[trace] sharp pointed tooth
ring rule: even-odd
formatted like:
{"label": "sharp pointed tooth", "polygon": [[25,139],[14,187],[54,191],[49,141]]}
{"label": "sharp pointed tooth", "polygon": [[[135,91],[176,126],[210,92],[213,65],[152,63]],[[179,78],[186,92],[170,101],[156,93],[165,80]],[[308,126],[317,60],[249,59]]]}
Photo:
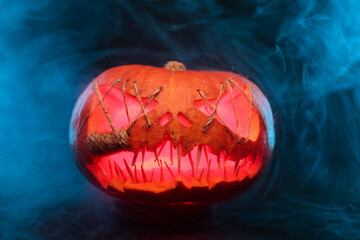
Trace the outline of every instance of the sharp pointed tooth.
{"label": "sharp pointed tooth", "polygon": [[196,173],[197,173],[200,160],[202,151],[202,145],[199,145],[198,148],[197,156],[196,169]]}
{"label": "sharp pointed tooth", "polygon": [[180,175],[181,173],[181,148],[180,150],[181,145],[179,144],[177,148],[178,163],[178,171]]}
{"label": "sharp pointed tooth", "polygon": [[173,163],[173,144],[171,140],[170,142],[170,160],[171,166]]}
{"label": "sharp pointed tooth", "polygon": [[134,169],[134,176],[135,174],[134,178],[135,176],[135,181],[136,183],[139,182],[137,176],[137,168],[135,164]]}
{"label": "sharp pointed tooth", "polygon": [[111,161],[108,161],[110,173],[110,177],[113,178],[113,172],[112,168]]}
{"label": "sharp pointed tooth", "polygon": [[157,151],[155,147],[153,150],[154,151],[155,159],[158,163],[158,166],[160,166],[160,164]]}
{"label": "sharp pointed tooth", "polygon": [[169,172],[174,179],[174,175],[170,168],[166,162],[164,162]]}
{"label": "sharp pointed tooth", "polygon": [[119,166],[116,162],[114,162],[115,166],[115,170],[118,176],[119,174],[120,176],[120,173],[123,178],[125,182],[127,179],[125,175]]}
{"label": "sharp pointed tooth", "polygon": [[120,175],[120,173],[118,169],[117,170],[117,165],[115,161],[114,162],[114,167],[116,175],[118,178]]}
{"label": "sharp pointed tooth", "polygon": [[142,165],[144,165],[145,151],[145,145],[142,150]]}
{"label": "sharp pointed tooth", "polygon": [[223,165],[226,165],[227,159],[227,155],[225,151],[223,151]]}
{"label": "sharp pointed tooth", "polygon": [[125,159],[124,158],[124,162],[130,178],[131,178],[132,182],[135,183],[136,183],[130,167]]}
{"label": "sharp pointed tooth", "polygon": [[207,173],[207,181],[209,184],[210,171],[211,159],[209,159]]}
{"label": "sharp pointed tooth", "polygon": [[219,169],[221,169],[221,163],[220,152],[217,156],[217,161]]}
{"label": "sharp pointed tooth", "polygon": [[204,152],[207,164],[209,164],[208,153],[207,152],[207,148],[208,147],[204,146]]}
{"label": "sharp pointed tooth", "polygon": [[142,165],[141,164],[141,169],[144,183],[145,182],[147,182],[147,178],[144,170]]}
{"label": "sharp pointed tooth", "polygon": [[131,166],[134,166],[136,162],[138,154],[138,152],[134,153],[134,155],[132,161]]}
{"label": "sharp pointed tooth", "polygon": [[234,168],[234,175],[236,175],[237,176],[239,172],[240,168],[241,168],[239,162],[241,161],[238,161]]}
{"label": "sharp pointed tooth", "polygon": [[201,182],[204,171],[204,168],[203,168],[200,174],[199,179],[198,181]]}
{"label": "sharp pointed tooth", "polygon": [[238,172],[238,168],[240,160],[236,162],[234,166],[234,174],[237,175],[236,172]]}
{"label": "sharp pointed tooth", "polygon": [[103,176],[107,176],[107,175],[99,164],[97,164],[97,166],[100,171],[103,175]]}
{"label": "sharp pointed tooth", "polygon": [[192,170],[192,176],[194,177],[195,176],[194,165],[194,161],[193,163],[191,152],[190,153],[189,151],[188,156]]}

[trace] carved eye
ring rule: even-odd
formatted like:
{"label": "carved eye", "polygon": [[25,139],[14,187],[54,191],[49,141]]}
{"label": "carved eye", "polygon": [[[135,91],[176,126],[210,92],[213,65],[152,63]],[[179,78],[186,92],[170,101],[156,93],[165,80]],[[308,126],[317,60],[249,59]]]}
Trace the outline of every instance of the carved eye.
{"label": "carved eye", "polygon": [[178,118],[181,124],[186,127],[192,127],[193,125],[192,121],[187,118],[183,113],[179,112],[178,114]]}
{"label": "carved eye", "polygon": [[169,112],[168,112],[162,116],[159,121],[159,124],[163,126],[165,125],[172,120],[172,114]]}
{"label": "carved eye", "polygon": [[[255,107],[251,106],[250,101],[249,103],[251,93],[249,87],[245,87],[241,90],[237,87],[231,88],[232,96],[228,90],[220,99],[214,117],[217,120],[228,127],[233,133],[244,138],[247,138],[255,142],[258,137],[260,132],[260,121],[259,116]],[[216,103],[216,99],[211,99],[207,100],[207,102],[202,99],[193,101],[195,107],[208,116],[212,115]]]}

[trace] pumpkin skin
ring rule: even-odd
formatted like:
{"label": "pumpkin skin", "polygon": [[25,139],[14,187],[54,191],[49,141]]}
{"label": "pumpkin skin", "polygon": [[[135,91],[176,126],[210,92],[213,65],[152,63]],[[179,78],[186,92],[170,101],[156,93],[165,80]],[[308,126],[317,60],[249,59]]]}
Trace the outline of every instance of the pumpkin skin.
{"label": "pumpkin skin", "polygon": [[270,160],[275,141],[273,123],[273,116],[268,101],[255,84],[240,75],[231,72],[211,71],[186,71],[184,66],[177,62],[170,62],[163,68],[138,65],[126,65],[112,68],[106,71],[93,80],[78,99],[73,111],[70,127],[70,141],[78,167],[89,181],[103,191],[123,201],[130,203],[161,205],[206,204],[224,200],[237,195],[249,188],[264,172]]}

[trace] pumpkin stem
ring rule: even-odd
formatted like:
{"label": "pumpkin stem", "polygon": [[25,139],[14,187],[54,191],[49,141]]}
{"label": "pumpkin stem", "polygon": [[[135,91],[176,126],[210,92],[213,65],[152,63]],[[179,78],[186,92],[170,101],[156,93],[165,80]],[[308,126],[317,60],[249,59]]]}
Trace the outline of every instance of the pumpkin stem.
{"label": "pumpkin stem", "polygon": [[186,71],[186,68],[183,63],[176,61],[171,61],[167,62],[164,66],[164,68],[169,70],[172,71]]}

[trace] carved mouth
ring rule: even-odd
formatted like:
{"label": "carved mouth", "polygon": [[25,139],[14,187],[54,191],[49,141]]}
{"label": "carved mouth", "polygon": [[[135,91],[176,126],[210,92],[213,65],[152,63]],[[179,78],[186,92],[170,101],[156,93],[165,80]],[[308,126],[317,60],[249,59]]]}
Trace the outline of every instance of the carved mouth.
{"label": "carved mouth", "polygon": [[263,166],[263,162],[261,158],[257,156],[250,155],[236,162],[232,160],[223,152],[216,156],[208,145],[197,145],[187,154],[183,155],[181,148],[181,142],[176,148],[170,139],[162,141],[157,148],[149,150],[144,147],[140,150],[138,154],[128,151],[124,151],[105,156],[100,156],[100,161],[94,165],[88,163],[87,166],[104,188],[112,187],[121,193],[131,189],[157,193],[159,193],[173,189],[176,189],[178,185],[182,183],[187,189],[191,189],[195,187],[210,189],[223,182],[241,182],[247,178],[252,178],[260,171]]}

